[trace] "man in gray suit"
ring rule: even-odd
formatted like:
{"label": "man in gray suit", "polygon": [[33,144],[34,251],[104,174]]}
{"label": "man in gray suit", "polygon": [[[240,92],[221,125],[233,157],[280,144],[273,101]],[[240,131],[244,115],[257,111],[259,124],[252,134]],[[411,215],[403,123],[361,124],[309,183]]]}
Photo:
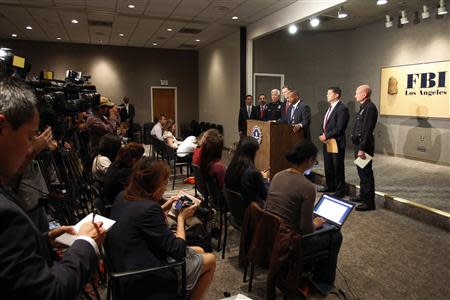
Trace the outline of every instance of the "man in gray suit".
{"label": "man in gray suit", "polygon": [[294,90],[290,90],[287,94],[287,99],[290,104],[287,112],[283,121],[293,126],[293,132],[296,133],[303,129],[304,135],[305,140],[310,140],[310,131],[309,127],[311,122],[311,112],[310,108],[303,99],[300,99],[298,91]]}

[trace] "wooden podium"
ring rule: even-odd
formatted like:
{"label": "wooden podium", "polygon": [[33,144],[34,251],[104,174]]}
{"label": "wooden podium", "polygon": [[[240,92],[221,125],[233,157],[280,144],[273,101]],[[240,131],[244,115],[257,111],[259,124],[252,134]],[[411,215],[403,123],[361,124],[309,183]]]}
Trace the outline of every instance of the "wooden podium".
{"label": "wooden podium", "polygon": [[252,136],[259,140],[260,140],[260,147],[256,155],[255,162],[256,167],[261,171],[263,171],[270,168],[270,179],[278,172],[290,167],[290,163],[285,158],[285,154],[292,149],[296,145],[304,140],[303,128],[297,134],[292,131],[293,126],[287,124],[274,122],[253,120],[247,120],[247,135]]}

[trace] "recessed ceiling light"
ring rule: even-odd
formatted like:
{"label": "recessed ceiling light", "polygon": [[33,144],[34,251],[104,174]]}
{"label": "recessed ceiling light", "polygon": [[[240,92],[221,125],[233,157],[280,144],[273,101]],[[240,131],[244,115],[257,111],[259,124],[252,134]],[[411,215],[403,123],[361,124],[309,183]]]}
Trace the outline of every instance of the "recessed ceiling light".
{"label": "recessed ceiling light", "polygon": [[14,33],[10,35],[13,37],[17,37],[17,34]]}
{"label": "recessed ceiling light", "polygon": [[26,29],[28,30],[32,30],[32,27],[31,26],[27,26]]}
{"label": "recessed ceiling light", "polygon": [[72,18],[71,23],[76,24],[78,24],[78,20],[77,19],[73,19]]}
{"label": "recessed ceiling light", "polygon": [[239,19],[238,16],[233,16],[232,19],[235,20]]}
{"label": "recessed ceiling light", "polygon": [[154,46],[155,46],[159,45],[156,43],[151,44]]}
{"label": "recessed ceiling light", "polygon": [[387,4],[388,1],[386,0],[377,0],[377,5],[383,5]]}
{"label": "recessed ceiling light", "polygon": [[132,9],[136,7],[135,6],[134,4],[130,4],[129,3],[128,8]]}
{"label": "recessed ceiling light", "polygon": [[298,29],[297,25],[293,24],[289,26],[288,30],[290,34],[295,34],[298,30]]}
{"label": "recessed ceiling light", "polygon": [[123,33],[119,33],[119,36],[122,37],[125,35]]}
{"label": "recessed ceiling light", "polygon": [[312,17],[314,18],[310,19],[310,25],[313,27],[317,27],[320,23],[320,19],[316,17]]}
{"label": "recessed ceiling light", "polygon": [[171,28],[167,28],[167,31],[172,32],[174,30]]}
{"label": "recessed ceiling light", "polygon": [[202,41],[199,39],[194,40],[197,42],[198,42]]}
{"label": "recessed ceiling light", "polygon": [[55,39],[60,40],[61,40],[61,37],[58,37]]}

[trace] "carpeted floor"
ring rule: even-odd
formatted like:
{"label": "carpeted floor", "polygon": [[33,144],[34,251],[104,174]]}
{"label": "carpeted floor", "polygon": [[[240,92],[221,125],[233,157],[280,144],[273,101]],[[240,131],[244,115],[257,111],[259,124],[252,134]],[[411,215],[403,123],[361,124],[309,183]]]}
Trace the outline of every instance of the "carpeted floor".
{"label": "carpeted floor", "polygon": [[[372,212],[361,212],[353,211],[343,228],[343,242],[339,256],[337,277],[335,282],[336,290],[340,289],[344,291],[348,299],[434,299],[449,299],[450,291],[450,234],[437,228],[427,225],[385,209],[379,209]],[[253,299],[264,299],[266,271],[256,269],[252,294],[247,292],[248,284],[242,282],[243,272],[237,265],[240,233],[230,228],[227,251],[225,259],[221,259],[220,253],[216,253],[217,261],[217,268],[213,283],[209,291],[207,299],[219,299],[224,298],[224,292],[232,295],[243,294]],[[183,189],[193,193],[192,186],[181,184],[181,177],[177,182],[175,191],[168,190],[167,195],[175,194],[177,189]],[[313,293],[308,299],[338,299],[337,295],[331,294],[326,297]]]}

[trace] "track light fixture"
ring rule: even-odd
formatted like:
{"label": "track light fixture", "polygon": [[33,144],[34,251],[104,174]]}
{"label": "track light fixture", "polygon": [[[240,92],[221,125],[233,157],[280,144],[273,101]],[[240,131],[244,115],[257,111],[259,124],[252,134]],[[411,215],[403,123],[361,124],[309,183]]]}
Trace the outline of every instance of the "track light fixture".
{"label": "track light fixture", "polygon": [[440,15],[444,15],[448,13],[444,3],[444,0],[440,0],[439,3],[441,5],[439,5],[437,14]]}
{"label": "track light fixture", "polygon": [[310,25],[313,27],[317,27],[320,23],[320,19],[318,17],[314,17],[310,19]]}
{"label": "track light fixture", "polygon": [[290,34],[294,34],[297,33],[298,29],[297,25],[293,24],[291,24],[288,29],[288,30]]}
{"label": "track light fixture", "polygon": [[427,5],[423,5],[422,19],[426,19],[430,17],[430,13],[428,9]]}
{"label": "track light fixture", "polygon": [[391,15],[386,15],[386,20],[385,24],[386,28],[388,28],[392,27],[393,23],[392,24],[392,20],[390,16]]}
{"label": "track light fixture", "polygon": [[343,6],[342,5],[338,11],[338,17],[339,19],[346,18],[348,15]]}
{"label": "track light fixture", "polygon": [[404,25],[409,23],[408,16],[407,18],[405,10],[402,10],[401,13],[401,17],[400,22],[403,26]]}

